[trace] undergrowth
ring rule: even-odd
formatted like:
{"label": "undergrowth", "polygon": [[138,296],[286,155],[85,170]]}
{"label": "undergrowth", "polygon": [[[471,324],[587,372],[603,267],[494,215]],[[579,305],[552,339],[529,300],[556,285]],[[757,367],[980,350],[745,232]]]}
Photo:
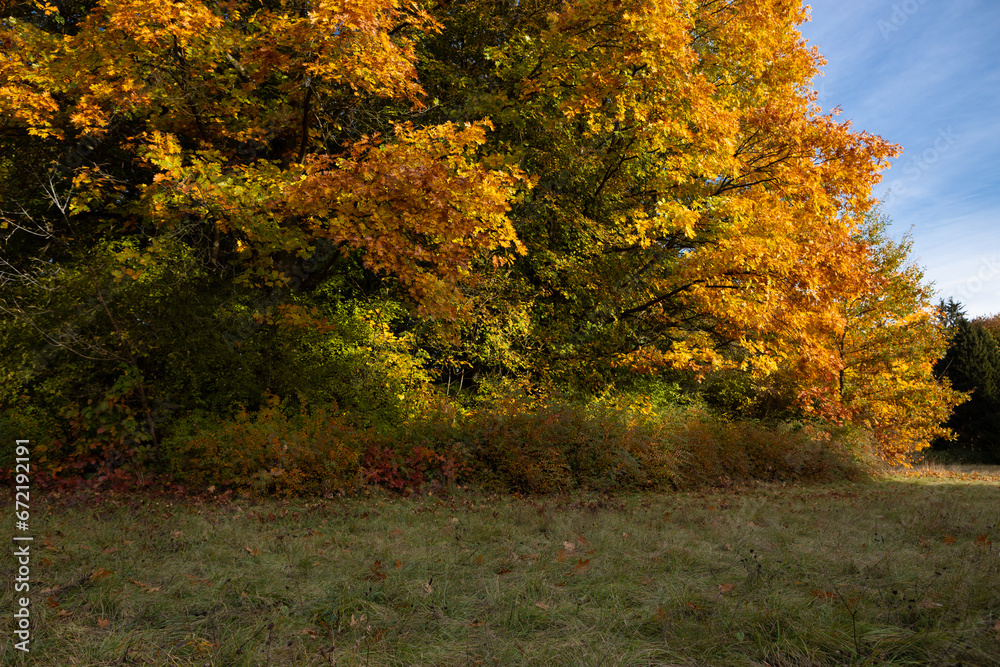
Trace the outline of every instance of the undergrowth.
{"label": "undergrowth", "polygon": [[166,478],[187,488],[233,490],[244,495],[288,497],[356,493],[372,485],[406,494],[473,483],[497,491],[549,494],[579,489],[613,492],[728,486],[749,481],[771,481],[861,479],[879,467],[863,430],[804,423],[770,423],[726,420],[693,406],[655,410],[644,400],[577,402],[520,398],[500,399],[466,412],[445,403],[393,428],[361,428],[351,423],[348,415],[331,408],[290,410],[272,398],[255,414],[239,408],[231,419],[196,413],[176,422],[159,446],[158,455],[109,458],[90,478],[124,487]]}

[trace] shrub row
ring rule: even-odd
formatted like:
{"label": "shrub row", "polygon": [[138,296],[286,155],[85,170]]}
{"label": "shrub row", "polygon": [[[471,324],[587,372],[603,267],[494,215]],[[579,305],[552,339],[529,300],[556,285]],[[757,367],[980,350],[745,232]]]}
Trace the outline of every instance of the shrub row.
{"label": "shrub row", "polygon": [[379,432],[351,427],[332,410],[316,410],[288,418],[274,401],[254,416],[242,411],[232,420],[190,417],[163,443],[168,470],[185,485],[226,487],[261,495],[291,495],[354,491],[368,483],[402,493],[471,482],[511,491],[549,494],[579,488],[611,491],[697,487],[760,480],[822,480],[860,477],[871,469],[870,444],[862,432],[825,429],[806,424],[765,425],[754,422],[725,422],[692,408],[657,414],[640,405],[554,403],[535,406],[523,400],[506,400],[468,415],[444,408],[396,430]]}

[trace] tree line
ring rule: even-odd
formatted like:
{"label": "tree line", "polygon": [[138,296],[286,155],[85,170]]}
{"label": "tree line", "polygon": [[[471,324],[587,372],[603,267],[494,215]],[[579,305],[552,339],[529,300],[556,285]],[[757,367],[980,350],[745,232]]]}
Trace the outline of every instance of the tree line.
{"label": "tree line", "polygon": [[52,444],[52,459],[92,467],[108,460],[162,458],[162,444],[193,414],[225,419],[281,401],[290,411],[330,405],[359,429],[402,424],[445,400],[468,408],[505,392],[593,397],[617,391],[708,402],[719,414],[766,420],[811,419],[863,428],[884,460],[898,462],[950,433],[943,424],[965,396],[939,375],[949,330],[939,322],[921,271],[908,260],[909,240],[892,241],[871,189],[900,148],[819,111],[810,84],[824,61],[797,32],[806,10],[791,0],[665,2],[584,0],[359,1],[239,0],[164,3],[157,0],[70,0],[8,3],[0,15],[0,235],[0,367],[4,433],[32,433]]}

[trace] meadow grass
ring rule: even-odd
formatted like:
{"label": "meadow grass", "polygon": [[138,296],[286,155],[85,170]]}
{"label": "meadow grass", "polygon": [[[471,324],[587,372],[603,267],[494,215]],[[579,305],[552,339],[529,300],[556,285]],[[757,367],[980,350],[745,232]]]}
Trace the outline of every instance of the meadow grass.
{"label": "meadow grass", "polygon": [[32,564],[33,638],[30,657],[12,649],[9,606],[14,597],[12,560],[4,559],[2,664],[75,665],[739,665],[1000,665],[1000,486],[995,475],[961,476],[901,475],[871,482],[757,487],[659,494],[520,497],[457,489],[447,497],[423,495],[405,498],[374,491],[356,498],[286,501],[52,494],[32,511],[36,537]]}

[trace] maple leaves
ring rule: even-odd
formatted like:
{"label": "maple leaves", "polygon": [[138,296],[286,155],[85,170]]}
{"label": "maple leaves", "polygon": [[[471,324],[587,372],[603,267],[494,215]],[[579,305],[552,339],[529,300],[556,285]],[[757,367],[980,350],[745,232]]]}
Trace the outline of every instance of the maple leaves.
{"label": "maple leaves", "polygon": [[[38,16],[60,16],[53,6],[25,19],[5,19],[0,34],[16,55],[0,63],[0,115],[33,137],[63,140],[85,136],[93,147],[80,159],[55,171],[44,193],[66,215],[46,221],[43,204],[25,209],[50,236],[63,238],[58,246],[38,244],[38,261],[79,262],[79,257],[52,256],[51,248],[94,243],[112,248],[110,273],[121,287],[107,305],[108,317],[123,324],[150,317],[149,307],[126,303],[139,276],[145,276],[146,289],[161,300],[172,290],[157,286],[177,275],[209,282],[225,293],[228,285],[247,294],[280,288],[277,301],[287,300],[323,242],[334,249],[306,272],[324,277],[349,254],[374,275],[397,281],[397,296],[422,314],[455,317],[462,311],[462,285],[475,283],[474,264],[495,251],[519,251],[518,242],[508,214],[518,188],[531,182],[512,164],[488,156],[482,149],[490,122],[427,124],[417,114],[426,105],[416,69],[415,42],[420,35],[436,33],[441,27],[421,6],[391,2],[319,2],[305,9],[281,3],[165,3],[148,0],[109,0],[98,3],[63,31]],[[268,299],[258,321],[330,330],[316,311]],[[102,356],[149,359],[151,336],[120,331],[113,346],[129,350],[104,350]],[[24,270],[19,281],[29,286],[34,279]],[[274,318],[276,310],[295,317]]]}
{"label": "maple leaves", "polygon": [[484,143],[489,122],[458,128],[452,123],[417,130],[410,124],[395,127],[395,142],[381,143],[366,139],[353,145],[350,156],[334,160],[321,156],[312,160],[284,198],[296,212],[312,217],[315,235],[326,235],[334,241],[365,249],[365,263],[370,269],[395,275],[408,285],[425,312],[453,310],[462,301],[459,294],[446,288],[472,279],[471,261],[477,254],[507,247],[523,251],[507,215],[516,183],[525,177],[516,169],[490,169],[474,160],[473,150]]}
{"label": "maple leaves", "polygon": [[[802,7],[776,2],[742,2],[720,9],[712,3],[601,3],[581,1],[559,7],[536,32],[486,50],[500,83],[492,114],[498,140],[541,180],[518,210],[517,229],[529,253],[519,267],[533,289],[538,334],[551,340],[557,359],[612,358],[619,365],[706,368],[719,363],[718,346],[734,342],[757,349],[765,362],[804,346],[828,357],[811,333],[818,327],[836,327],[839,320],[824,292],[854,277],[842,268],[852,252],[850,215],[870,206],[870,187],[884,162],[897,148],[816,113],[803,89],[817,70],[820,58],[801,44],[793,26],[804,18]],[[519,142],[527,130],[533,139],[529,148]]]}

